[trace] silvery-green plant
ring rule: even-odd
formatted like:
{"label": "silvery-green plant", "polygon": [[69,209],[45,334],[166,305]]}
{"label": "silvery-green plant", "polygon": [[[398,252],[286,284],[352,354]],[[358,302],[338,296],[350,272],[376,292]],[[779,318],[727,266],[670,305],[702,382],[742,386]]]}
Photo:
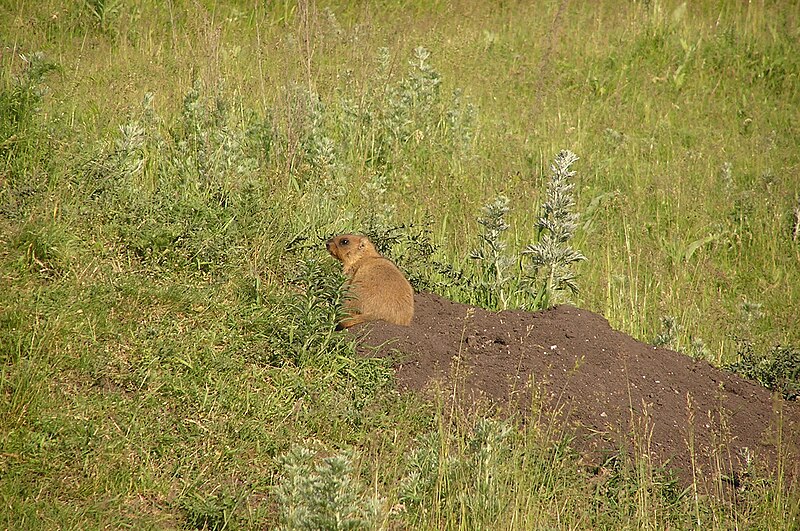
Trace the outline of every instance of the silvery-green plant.
{"label": "silvery-green plant", "polygon": [[311,182],[320,183],[326,187],[325,194],[333,196],[342,192],[339,180],[342,176],[339,170],[342,165],[341,154],[350,144],[350,137],[358,128],[351,116],[358,113],[357,107],[344,94],[329,105],[325,104],[317,93],[302,85],[292,85],[287,87],[286,94],[289,111],[276,147],[283,155],[291,173],[298,183],[307,184]]}
{"label": "silvery-green plant", "polygon": [[24,110],[38,111],[38,107],[45,92],[45,88],[43,84],[45,75],[51,72],[58,70],[58,66],[47,57],[44,52],[39,51],[28,54],[21,54],[20,58],[26,66],[23,74],[17,82],[12,92],[13,96],[25,101],[20,106]]}
{"label": "silvery-green plant", "polygon": [[378,49],[374,80],[375,89],[358,98],[354,97],[347,76],[342,76],[346,84],[337,88],[334,96],[324,101],[306,86],[290,86],[286,92],[290,111],[282,123],[277,123],[277,152],[283,153],[291,175],[303,184],[308,183],[311,176],[324,187],[326,196],[346,193],[345,183],[354,168],[365,167],[388,180],[389,187],[404,174],[394,171],[395,167],[426,163],[431,153],[444,150],[468,154],[474,143],[477,111],[459,89],[454,90],[450,99],[441,96],[441,75],[431,63],[431,52],[423,47],[416,47],[400,79],[392,79],[392,56],[387,48]]}
{"label": "silvery-green plant", "polygon": [[[0,160],[4,165],[18,161],[14,153],[26,144],[25,139],[30,135],[21,134],[31,123],[33,118],[39,111],[46,89],[44,79],[47,74],[58,69],[57,65],[49,60],[42,51],[29,54],[20,54],[20,58],[25,65],[25,69],[20,76],[10,79],[8,85],[0,84]],[[4,82],[5,78],[0,78]]]}
{"label": "silvery-green plant", "polygon": [[475,137],[475,124],[477,113],[475,106],[472,103],[463,101],[463,89],[455,89],[453,92],[451,107],[446,114],[446,121],[447,129],[452,146],[462,151],[467,151],[471,147]]}
{"label": "silvery-green plant", "polygon": [[710,356],[710,352],[708,348],[702,338],[696,337],[692,337],[690,342],[689,355],[694,358],[699,359],[708,359]]}
{"label": "silvery-green plant", "polygon": [[391,184],[388,176],[385,172],[377,171],[367,180],[365,185],[361,192],[366,204],[370,206],[367,214],[376,228],[381,228],[390,226],[396,210],[396,204],[387,199],[387,193]]}
{"label": "silvery-green plant", "polygon": [[192,87],[184,97],[182,112],[182,130],[178,132],[176,140],[177,150],[171,162],[179,169],[186,172],[197,173],[198,178],[211,180],[218,175],[227,173],[242,174],[254,170],[257,165],[254,159],[247,156],[244,149],[246,130],[243,124],[235,122],[231,115],[229,101],[222,97],[211,98],[204,96],[204,88],[201,80],[196,80]]}
{"label": "silvery-green plant", "polygon": [[409,73],[401,87],[400,97],[409,99],[408,104],[412,107],[417,107],[423,110],[429,110],[439,96],[439,90],[441,83],[441,75],[429,62],[431,52],[424,47],[420,46],[414,49],[414,57],[409,61],[410,69]]}
{"label": "silvery-green plant", "polygon": [[743,321],[747,324],[752,323],[763,317],[762,304],[746,300],[744,300],[740,306],[740,310]]}
{"label": "silvery-green plant", "polygon": [[711,353],[703,338],[692,336],[688,337],[688,343],[680,337],[683,329],[675,317],[667,315],[660,318],[661,328],[652,341],[652,344],[657,347],[667,348],[679,352],[686,354],[696,359],[711,359]]}
{"label": "silvery-green plant", "polygon": [[481,419],[462,439],[438,432],[433,432],[417,438],[415,447],[408,459],[407,472],[401,483],[400,504],[408,512],[411,525],[414,518],[424,515],[427,511],[452,509],[453,496],[461,498],[457,503],[467,508],[472,526],[493,522],[501,510],[500,491],[506,485],[501,479],[511,446],[510,439],[514,428],[509,422],[490,419]]}
{"label": "silvery-green plant", "polygon": [[407,471],[402,481],[399,499],[405,509],[414,511],[422,508],[430,503],[440,481],[449,479],[456,464],[448,458],[443,459],[440,432],[431,432],[417,438],[416,447],[407,458]]}
{"label": "silvery-green plant", "polygon": [[552,166],[545,200],[541,207],[540,216],[537,221],[538,233],[538,241],[527,246],[523,251],[523,255],[531,260],[525,275],[530,286],[535,308],[544,308],[556,303],[567,290],[573,294],[578,292],[575,269],[576,264],[587,259],[580,251],[572,248],[570,241],[577,227],[578,214],[574,212],[575,202],[573,194],[574,185],[571,181],[576,172],[569,169],[578,158],[572,151],[564,150],[557,155]]}
{"label": "silvery-green plant", "polygon": [[677,344],[679,328],[677,321],[673,316],[665,316],[661,318],[661,331],[656,336],[653,341],[653,346],[664,347],[668,347],[673,349],[677,349]]}
{"label": "silvery-green plant", "polygon": [[429,63],[430,51],[421,46],[414,49],[414,57],[409,62],[409,70],[407,74],[397,85],[390,88],[388,106],[387,125],[395,139],[403,143],[413,136],[419,138],[424,137],[429,126],[436,123],[434,109],[439,100],[441,80],[441,74]]}
{"label": "silvery-green plant", "polygon": [[328,136],[325,126],[326,114],[326,106],[315,92],[306,92],[307,104],[306,108],[308,124],[303,143],[307,159],[313,169],[319,173],[330,172],[336,162],[335,142]]}
{"label": "silvery-green plant", "polygon": [[759,322],[764,317],[763,308],[763,304],[751,301],[745,299],[739,306],[740,316],[742,323],[742,328],[744,333],[751,334]]}
{"label": "silvery-green plant", "polygon": [[479,247],[470,254],[471,258],[480,262],[483,270],[480,279],[490,298],[499,300],[492,300],[489,304],[498,306],[503,309],[507,307],[510,276],[510,269],[514,261],[506,254],[507,246],[504,240],[504,234],[509,228],[506,217],[510,210],[508,197],[500,194],[492,201],[483,206],[482,215],[478,221],[482,228]]}
{"label": "silvery-green plant", "polygon": [[470,468],[475,474],[474,483],[476,491],[474,498],[475,508],[485,515],[490,517],[498,513],[501,509],[499,491],[502,487],[498,479],[499,472],[508,453],[509,447],[508,440],[512,432],[512,427],[511,423],[489,419],[480,419],[473,431],[468,447],[471,452],[471,464]]}
{"label": "silvery-green plant", "polygon": [[387,79],[389,75],[391,68],[391,55],[389,47],[380,47],[377,51],[377,60],[378,74],[381,79]]}
{"label": "silvery-green plant", "polygon": [[365,490],[354,476],[352,452],[344,452],[318,460],[314,451],[302,446],[295,446],[280,459],[282,467],[282,478],[275,490],[279,502],[281,530],[345,530],[374,529],[383,510],[381,498],[365,495]]}
{"label": "silvery-green plant", "polygon": [[732,165],[729,161],[725,161],[721,166],[719,172],[719,177],[723,184],[726,191],[730,192],[733,188],[734,183],[733,178]]}
{"label": "silvery-green plant", "polygon": [[122,177],[129,177],[139,172],[144,165],[144,148],[146,139],[145,135],[145,131],[138,121],[132,121],[127,124],[120,126],[120,136],[116,139],[115,143],[117,162],[117,167]]}

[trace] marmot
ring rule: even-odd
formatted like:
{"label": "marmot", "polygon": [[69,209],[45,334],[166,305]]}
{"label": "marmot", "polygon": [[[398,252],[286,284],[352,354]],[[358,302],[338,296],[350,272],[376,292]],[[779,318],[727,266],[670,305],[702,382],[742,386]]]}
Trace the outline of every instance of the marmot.
{"label": "marmot", "polygon": [[414,292],[409,282],[395,264],[378,253],[374,245],[367,237],[362,235],[344,234],[329,239],[326,243],[326,248],[331,255],[342,262],[344,275],[348,278],[348,288],[352,298],[345,304],[352,313],[339,324],[338,329],[348,328],[371,320],[384,320],[391,323],[406,326],[410,325],[414,311]]}

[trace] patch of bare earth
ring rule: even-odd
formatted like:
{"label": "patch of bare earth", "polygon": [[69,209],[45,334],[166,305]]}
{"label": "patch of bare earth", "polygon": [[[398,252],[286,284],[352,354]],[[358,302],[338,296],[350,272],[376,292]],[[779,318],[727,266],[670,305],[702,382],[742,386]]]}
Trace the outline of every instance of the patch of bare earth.
{"label": "patch of bare earth", "polygon": [[683,482],[691,482],[694,473],[701,479],[720,472],[731,479],[741,474],[749,455],[768,467],[775,467],[779,444],[782,452],[791,452],[783,460],[788,477],[799,477],[800,461],[795,458],[800,444],[800,404],[781,400],[758,384],[673,351],[644,344],[612,328],[603,316],[570,306],[559,306],[542,312],[506,311],[496,313],[460,304],[429,294],[416,294],[414,323],[409,328],[378,322],[356,328],[364,355],[392,356],[400,389],[426,393],[435,387],[459,391],[453,395],[466,406],[487,400],[504,412],[528,414],[539,399],[546,414],[565,421],[576,435],[575,446],[592,462],[599,464],[604,456],[623,448],[673,470]]}

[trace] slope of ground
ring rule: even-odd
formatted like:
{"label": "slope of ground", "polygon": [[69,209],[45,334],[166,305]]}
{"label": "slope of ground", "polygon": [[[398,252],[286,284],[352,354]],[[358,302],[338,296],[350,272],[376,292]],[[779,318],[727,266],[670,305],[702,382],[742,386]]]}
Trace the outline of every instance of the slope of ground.
{"label": "slope of ground", "polygon": [[797,478],[800,417],[800,404],[779,399],[759,385],[674,351],[647,345],[611,328],[606,319],[594,313],[564,305],[540,312],[506,311],[495,313],[455,303],[430,294],[417,294],[415,320],[410,328],[377,322],[355,331],[362,339],[362,352],[393,357],[400,388],[422,392],[441,385],[468,403],[485,399],[508,412],[519,410],[528,415],[539,396],[548,415],[557,415],[576,428],[577,445],[594,463],[621,448],[651,457],[655,465],[666,465],[687,483],[694,477],[707,478],[719,473],[735,482],[750,461],[775,467],[778,448],[792,453],[781,460],[789,475]]}

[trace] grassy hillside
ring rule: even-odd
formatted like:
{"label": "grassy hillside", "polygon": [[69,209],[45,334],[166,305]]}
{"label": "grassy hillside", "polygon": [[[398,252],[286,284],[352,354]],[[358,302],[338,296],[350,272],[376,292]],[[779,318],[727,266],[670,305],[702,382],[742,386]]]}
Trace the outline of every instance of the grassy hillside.
{"label": "grassy hillside", "polygon": [[[506,528],[577,527],[782,527],[800,512],[797,488],[759,478],[736,498],[695,496],[647,468],[621,466],[599,480],[583,470],[556,427],[534,424],[520,432],[478,416],[448,421],[429,403],[393,392],[390,369],[380,361],[356,358],[349,337],[334,331],[341,295],[338,268],[324,252],[323,239],[340,231],[366,231],[409,273],[417,288],[492,308],[539,305],[540,279],[524,250],[542,237],[538,225],[554,158],[562,149],[574,152],[576,228],[569,244],[587,259],[569,264],[580,292],[556,291],[552,297],[603,313],[617,329],[722,365],[740,361],[739,368],[791,393],[800,368],[800,43],[800,4],[783,2],[437,2],[140,2],[133,6],[116,0],[16,2],[0,1],[0,484],[0,526],[15,529],[322,527]],[[503,196],[509,210],[493,216],[509,227],[490,235],[484,222]],[[495,260],[469,257],[492,240]]]}

